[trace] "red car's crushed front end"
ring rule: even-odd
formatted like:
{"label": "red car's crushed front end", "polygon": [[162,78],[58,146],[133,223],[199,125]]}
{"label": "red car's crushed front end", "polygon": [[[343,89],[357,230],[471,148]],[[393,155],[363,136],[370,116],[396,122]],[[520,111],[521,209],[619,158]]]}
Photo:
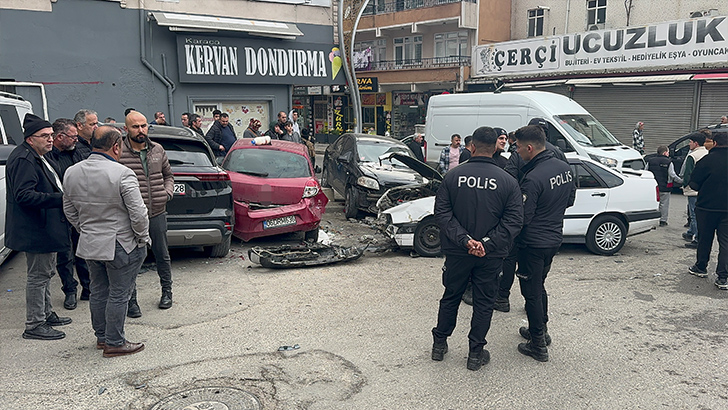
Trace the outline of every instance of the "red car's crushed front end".
{"label": "red car's crushed front end", "polygon": [[301,231],[308,232],[317,230],[328,200],[314,176],[305,145],[275,140],[269,145],[253,146],[249,140],[241,139],[233,146],[223,164],[230,176],[233,188],[235,223],[233,234],[244,241],[248,241],[254,238]]}

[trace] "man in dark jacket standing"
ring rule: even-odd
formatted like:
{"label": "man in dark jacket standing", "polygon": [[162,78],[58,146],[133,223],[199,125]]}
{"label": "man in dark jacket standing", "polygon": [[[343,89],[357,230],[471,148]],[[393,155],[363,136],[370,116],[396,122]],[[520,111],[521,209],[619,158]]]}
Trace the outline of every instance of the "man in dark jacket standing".
{"label": "man in dark jacket standing", "polygon": [[495,164],[492,157],[496,149],[497,136],[491,127],[480,127],[473,134],[473,150],[471,159],[466,163],[450,169],[437,193],[434,213],[441,230],[442,251],[446,256],[443,272],[443,284],[446,288],[439,305],[437,325],[432,331],[433,339],[432,360],[441,361],[448,349],[447,340],[454,330],[460,301],[468,283],[472,280],[474,305],[469,336],[469,352],[467,366],[468,370],[477,370],[490,359],[489,352],[483,348],[486,343],[485,337],[489,329],[502,261],[523,222],[521,193],[515,179]]}
{"label": "man in dark jacket standing", "polygon": [[189,123],[189,128],[196,132],[199,135],[204,138],[204,133],[201,128],[202,122],[201,117],[197,114],[193,114],[190,116]]}
{"label": "man in dark jacket standing", "polygon": [[426,162],[423,154],[422,145],[423,137],[421,133],[417,133],[412,140],[407,143],[408,148],[412,151],[416,159],[422,162]]}
{"label": "man in dark jacket standing", "polygon": [[77,112],[74,117],[79,137],[75,148],[77,152],[76,155],[80,158],[79,161],[88,158],[92,150],[91,145],[90,145],[93,132],[99,126],[98,117],[96,112],[88,109],[82,109]]}
{"label": "man in dark jacket standing", "polygon": [[554,153],[545,149],[545,134],[539,126],[525,126],[516,132],[517,151],[526,163],[522,170],[523,176],[520,182],[524,208],[523,229],[516,240],[518,268],[517,275],[520,280],[521,292],[525,299],[529,328],[519,328],[519,334],[530,341],[518,345],[518,351],[544,363],[549,360],[547,346],[551,340],[546,328],[548,299],[544,284],[553,259],[563,239],[563,221],[565,210],[574,203],[576,191],[570,166],[554,157]]}
{"label": "man in dark jacket standing", "polygon": [[714,234],[717,234],[719,249],[716,271],[717,278],[715,284],[720,290],[728,290],[728,132],[719,132],[712,135],[715,144],[708,154],[698,161],[690,177],[690,188],[698,192],[695,210],[699,232],[696,262],[689,270],[694,276],[707,277],[707,267],[710,257]]}
{"label": "man in dark jacket standing", "polygon": [[237,138],[233,127],[229,122],[229,115],[226,113],[221,113],[219,120],[215,121],[206,134],[205,138],[217,157],[224,157]]}
{"label": "man in dark jacket standing", "polygon": [[[89,300],[90,290],[90,278],[88,265],[84,259],[74,256],[78,245],[79,235],[75,228],[71,228],[72,249],[67,252],[57,252],[57,270],[62,283],[62,289],[65,295],[64,309],[72,310],[77,307],[77,287],[80,281],[82,289],[80,300]],[[84,159],[76,147],[79,136],[76,125],[71,119],[60,118],[53,122],[54,139],[52,150],[44,156],[56,164],[59,172],[59,177],[62,181],[68,168]],[[74,266],[79,280],[74,279]]]}
{"label": "man in dark jacket standing", "polygon": [[660,222],[660,226],[668,226],[669,205],[672,188],[672,182],[676,181],[682,185],[682,179],[676,174],[672,161],[669,157],[669,149],[665,146],[659,146],[657,149],[657,156],[651,157],[647,162],[647,170],[652,173],[658,185],[659,195],[660,199],[659,204],[659,208],[661,215]]}
{"label": "man in dark jacket standing", "polygon": [[[173,198],[174,177],[165,151],[162,146],[149,140],[147,133],[148,126],[145,116],[135,111],[126,116],[126,126],[128,134],[125,143],[119,162],[133,170],[138,179],[143,200],[148,209],[149,223],[149,235],[152,241],[151,248],[154,256],[162,290],[162,294],[158,307],[163,310],[172,307],[172,282],[171,261],[167,245],[167,232],[166,203]],[[142,314],[137,302],[135,289],[129,302],[129,309],[127,313],[129,317],[140,317]]]}
{"label": "man in dark jacket standing", "polygon": [[59,317],[52,309],[50,297],[50,281],[55,269],[57,252],[68,252],[71,247],[69,225],[62,211],[63,188],[59,176],[43,155],[52,150],[53,140],[53,130],[50,123],[30,113],[24,117],[24,142],[13,150],[8,158],[6,168],[7,206],[6,219],[6,235],[5,239],[7,247],[16,251],[25,252],[27,261],[26,316],[25,330],[22,337],[26,339],[55,340],[65,338],[65,333],[52,327],[69,324],[72,320],[66,317]]}

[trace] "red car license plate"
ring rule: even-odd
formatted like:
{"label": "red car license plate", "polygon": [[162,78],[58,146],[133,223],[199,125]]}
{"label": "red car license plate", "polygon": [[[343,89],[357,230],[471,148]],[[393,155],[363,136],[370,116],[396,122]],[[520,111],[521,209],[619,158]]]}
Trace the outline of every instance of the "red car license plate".
{"label": "red car license plate", "polygon": [[263,224],[264,229],[268,229],[294,225],[296,224],[296,220],[295,216],[288,216],[264,221]]}

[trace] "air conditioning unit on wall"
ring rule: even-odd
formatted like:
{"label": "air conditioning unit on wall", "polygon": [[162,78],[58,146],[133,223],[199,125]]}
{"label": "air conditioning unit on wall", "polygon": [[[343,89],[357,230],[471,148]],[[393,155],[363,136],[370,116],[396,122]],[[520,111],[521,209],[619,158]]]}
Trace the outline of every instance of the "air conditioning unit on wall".
{"label": "air conditioning unit on wall", "polygon": [[587,30],[590,31],[601,30],[605,28],[605,24],[603,23],[599,23],[601,24],[592,24],[588,25]]}

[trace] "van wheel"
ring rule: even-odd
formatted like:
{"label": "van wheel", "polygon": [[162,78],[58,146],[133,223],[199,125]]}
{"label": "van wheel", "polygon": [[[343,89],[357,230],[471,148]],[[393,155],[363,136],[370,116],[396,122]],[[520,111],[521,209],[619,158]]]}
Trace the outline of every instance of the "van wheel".
{"label": "van wheel", "polygon": [[356,218],[359,214],[358,206],[359,198],[359,191],[354,187],[350,186],[346,188],[345,197],[345,204],[344,208],[346,218]]}
{"label": "van wheel", "polygon": [[596,218],[589,227],[586,238],[586,245],[589,251],[595,254],[610,256],[619,251],[623,246],[626,240],[627,230],[624,223],[617,217],[610,215],[604,215]]}
{"label": "van wheel", "polygon": [[414,250],[420,255],[426,257],[433,257],[438,256],[441,252],[440,231],[440,227],[435,221],[434,217],[430,216],[421,221],[416,227],[414,235]]}

